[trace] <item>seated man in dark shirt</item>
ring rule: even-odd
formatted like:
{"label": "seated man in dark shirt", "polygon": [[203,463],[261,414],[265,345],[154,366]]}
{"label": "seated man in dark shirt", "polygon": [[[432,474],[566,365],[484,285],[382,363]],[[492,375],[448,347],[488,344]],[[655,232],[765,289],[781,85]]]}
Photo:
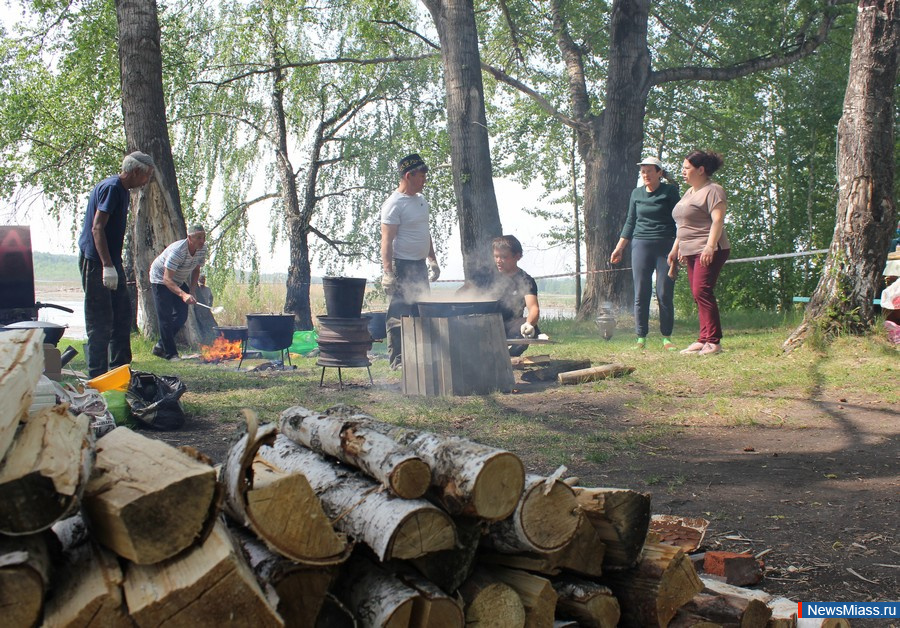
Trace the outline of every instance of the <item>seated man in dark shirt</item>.
{"label": "seated man in dark shirt", "polygon": [[[508,339],[517,338],[536,338],[539,333],[537,326],[540,312],[537,294],[536,281],[517,265],[523,254],[521,243],[513,235],[504,235],[492,240],[493,255],[498,273],[491,296],[498,299]],[[511,356],[521,355],[527,348],[527,344],[510,345],[509,352]]]}

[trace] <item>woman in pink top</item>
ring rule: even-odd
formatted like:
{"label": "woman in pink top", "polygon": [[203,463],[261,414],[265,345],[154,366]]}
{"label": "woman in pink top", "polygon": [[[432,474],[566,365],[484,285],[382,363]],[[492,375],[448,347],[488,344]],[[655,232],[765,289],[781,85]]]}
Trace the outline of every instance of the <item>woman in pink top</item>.
{"label": "woman in pink top", "polygon": [[714,152],[692,151],[683,162],[682,175],[690,187],[675,207],[672,214],[677,226],[676,239],[667,260],[670,266],[677,261],[686,266],[691,291],[698,308],[700,330],[698,340],[680,353],[706,355],[720,353],[722,332],[718,307],[713,291],[722,267],[729,257],[730,246],[724,227],[726,207],[726,196],[723,188],[709,178],[724,164],[721,156]]}

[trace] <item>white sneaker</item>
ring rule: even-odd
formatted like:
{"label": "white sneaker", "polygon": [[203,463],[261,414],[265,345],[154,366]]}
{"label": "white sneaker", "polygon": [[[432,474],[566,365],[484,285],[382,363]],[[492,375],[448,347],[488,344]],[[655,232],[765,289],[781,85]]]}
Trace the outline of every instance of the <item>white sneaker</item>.
{"label": "white sneaker", "polygon": [[700,342],[695,342],[686,348],[679,352],[686,355],[691,354],[696,354],[700,352],[706,345]]}
{"label": "white sneaker", "polygon": [[709,355],[719,353],[722,351],[721,345],[717,343],[706,343],[703,347],[699,352],[699,355]]}

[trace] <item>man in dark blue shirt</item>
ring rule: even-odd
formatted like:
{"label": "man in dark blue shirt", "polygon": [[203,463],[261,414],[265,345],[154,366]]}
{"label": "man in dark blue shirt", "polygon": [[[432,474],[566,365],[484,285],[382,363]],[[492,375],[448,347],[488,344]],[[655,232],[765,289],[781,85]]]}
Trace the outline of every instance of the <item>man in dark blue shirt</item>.
{"label": "man in dark blue shirt", "polygon": [[121,174],[103,180],[95,186],[89,198],[84,224],[79,239],[79,265],[85,297],[84,309],[87,338],[85,349],[89,377],[98,377],[112,368],[131,363],[130,335],[131,305],[122,264],[122,257],[130,196],[130,190],[142,187],[150,180],[154,171],[154,161],[150,155],[137,151],[124,157]]}

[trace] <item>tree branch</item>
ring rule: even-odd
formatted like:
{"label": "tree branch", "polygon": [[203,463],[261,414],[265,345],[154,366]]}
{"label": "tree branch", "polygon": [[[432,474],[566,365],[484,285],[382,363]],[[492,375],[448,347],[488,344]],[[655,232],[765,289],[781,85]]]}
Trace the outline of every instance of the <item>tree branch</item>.
{"label": "tree branch", "polygon": [[424,54],[422,55],[381,57],[369,59],[363,59],[344,57],[340,57],[299,62],[287,62],[274,66],[267,66],[242,73],[219,81],[206,80],[194,81],[191,85],[211,85],[218,88],[251,76],[264,75],[279,72],[285,69],[311,67],[323,65],[337,65],[344,64],[367,65],[416,61],[433,58],[435,54]]}
{"label": "tree branch", "polygon": [[518,31],[513,21],[507,5],[506,0],[499,0],[499,4],[505,21],[509,29],[512,46],[516,58],[520,64],[525,65],[524,55],[521,50],[518,35]]}
{"label": "tree branch", "polygon": [[231,222],[232,224],[222,230],[214,242],[217,243],[226,232],[229,231],[235,220],[245,213],[253,205],[267,200],[279,197],[281,195],[274,193],[268,193],[251,200],[245,201],[226,211],[218,221],[215,222],[209,230],[210,233],[218,229],[226,219],[232,218]]}
{"label": "tree branch", "polygon": [[747,60],[728,66],[720,67],[686,66],[651,72],[650,83],[653,86],[675,81],[700,80],[725,81],[745,76],[757,72],[782,67],[812,54],[825,40],[838,14],[832,9],[838,5],[849,4],[854,0],[828,0],[819,28],[811,37],[807,37],[806,29],[811,25],[813,20],[808,20],[806,28],[797,33],[793,44],[783,46],[780,51]]}
{"label": "tree branch", "polygon": [[341,245],[348,245],[353,243],[349,241],[335,240],[327,236],[311,225],[309,225],[308,230],[335,250],[338,255],[344,257],[349,257],[351,258],[360,256],[356,253],[347,253],[340,249]]}
{"label": "tree branch", "polygon": [[[582,128],[583,124],[577,120],[566,115],[559,111],[546,97],[500,69],[481,61],[481,68],[490,74],[497,80],[508,85],[532,98],[542,109],[562,123],[573,128]],[[417,32],[395,21],[378,21],[378,23],[394,26],[420,39],[435,50],[440,51],[441,47]]]}

